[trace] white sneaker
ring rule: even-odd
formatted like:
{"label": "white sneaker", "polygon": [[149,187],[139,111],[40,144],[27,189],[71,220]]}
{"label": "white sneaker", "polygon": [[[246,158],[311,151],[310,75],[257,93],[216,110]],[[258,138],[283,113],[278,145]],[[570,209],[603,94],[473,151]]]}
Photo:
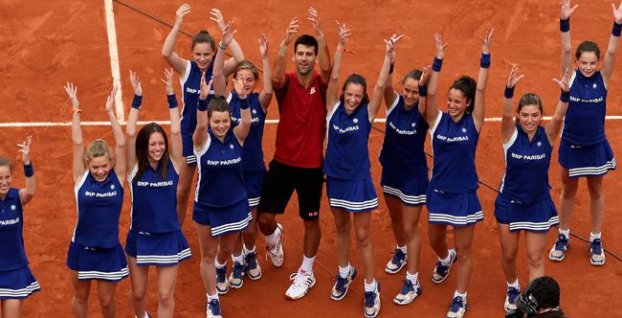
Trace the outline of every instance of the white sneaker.
{"label": "white sneaker", "polygon": [[316,282],[316,280],[312,272],[307,272],[301,269],[297,273],[293,273],[289,276],[292,283],[285,293],[285,297],[288,299],[293,300],[299,299],[305,296],[310,288],[314,286]]}
{"label": "white sneaker", "polygon": [[278,268],[283,266],[284,258],[284,254],[282,242],[283,230],[283,226],[279,223],[277,223],[277,229],[279,232],[279,238],[276,244],[272,247],[266,246],[266,251],[267,249],[266,255],[270,260],[273,266]]}
{"label": "white sneaker", "polygon": [[379,293],[380,295],[380,284],[376,282],[376,290],[371,292],[364,292],[364,316],[367,318],[373,318],[377,316],[380,310],[380,298]]}

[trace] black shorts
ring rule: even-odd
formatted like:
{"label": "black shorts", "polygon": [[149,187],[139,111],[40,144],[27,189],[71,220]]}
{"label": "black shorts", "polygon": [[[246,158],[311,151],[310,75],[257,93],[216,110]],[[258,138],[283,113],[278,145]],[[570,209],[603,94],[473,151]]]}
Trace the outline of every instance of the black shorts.
{"label": "black shorts", "polygon": [[298,196],[300,217],[305,220],[314,220],[319,218],[320,203],[322,194],[323,173],[321,168],[301,168],[290,166],[272,159],[269,165],[269,170],[266,177],[258,209],[259,213],[279,214],[283,214],[294,190],[295,190]]}

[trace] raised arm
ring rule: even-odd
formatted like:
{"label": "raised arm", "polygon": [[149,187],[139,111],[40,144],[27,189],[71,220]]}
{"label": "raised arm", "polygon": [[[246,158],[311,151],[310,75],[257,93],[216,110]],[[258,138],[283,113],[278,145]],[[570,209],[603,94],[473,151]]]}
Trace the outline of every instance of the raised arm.
{"label": "raised arm", "polygon": [[77,183],[84,173],[85,169],[84,158],[84,147],[81,127],[80,122],[80,116],[81,110],[79,107],[79,102],[77,98],[77,88],[73,83],[67,82],[64,88],[72,104],[72,132],[73,154],[73,160],[72,167],[74,183]]}
{"label": "raised arm", "polygon": [[345,46],[349,36],[351,35],[351,31],[347,28],[345,23],[336,22],[338,26],[339,32],[339,41],[337,45],[333,63],[332,71],[328,83],[326,94],[326,105],[328,113],[330,113],[338,100],[339,75],[341,63]]}
{"label": "raised arm", "polygon": [[506,83],[504,94],[503,106],[502,111],[502,122],[501,126],[502,140],[503,144],[507,143],[510,139],[515,129],[515,125],[512,101],[514,93],[515,88],[517,84],[525,75],[518,75],[518,69],[516,65],[512,65],[512,67]]}
{"label": "raised arm", "polygon": [[197,125],[193,134],[193,146],[195,150],[202,149],[207,141],[209,137],[207,133],[208,123],[207,114],[207,110],[208,104],[207,99],[212,81],[210,81],[208,85],[205,80],[205,75],[204,72],[201,76],[200,92],[199,99],[197,107]]}
{"label": "raised arm", "polygon": [[420,107],[423,107],[427,110],[425,111],[426,117],[426,121],[431,128],[435,122],[440,114],[440,112],[436,106],[431,104],[427,102],[427,83],[430,75],[428,74],[432,71],[427,66],[422,68],[422,73],[419,82],[419,98],[418,102]]}
{"label": "raised arm", "polygon": [[380,107],[387,83],[389,78],[389,74],[391,70],[391,66],[394,62],[395,48],[396,43],[404,36],[402,35],[393,34],[390,39],[385,39],[384,41],[386,45],[385,54],[382,67],[376,84],[374,90],[373,95],[368,105],[368,113],[370,122],[374,122],[373,121]]}
{"label": "raised arm", "polygon": [[386,107],[388,110],[392,104],[398,96],[398,94],[395,90],[394,86],[393,85],[393,78],[394,68],[396,57],[395,59],[396,54],[394,49],[388,74],[386,84],[385,82],[384,94],[383,92]]}
{"label": "raised arm", "polygon": [[622,1],[619,6],[616,8],[614,4],[611,4],[613,9],[614,23],[611,34],[606,54],[604,60],[604,65],[602,70],[602,74],[605,80],[605,83],[607,83],[611,76],[613,71],[615,60],[615,56],[619,39],[622,31]]}
{"label": "raised arm", "polygon": [[171,124],[170,131],[170,156],[174,165],[176,168],[181,167],[182,161],[183,160],[182,145],[180,122],[180,115],[178,105],[173,87],[173,69],[164,68],[164,79],[161,80],[165,85],[165,90],[166,92]]}
{"label": "raised arm", "polygon": [[272,78],[271,80],[273,88],[277,89],[283,87],[285,80],[285,71],[288,52],[288,47],[291,42],[298,31],[299,27],[298,22],[298,18],[294,17],[291,21],[288,26],[285,36],[281,42],[278,50],[277,57],[274,63]]}
{"label": "raised arm", "polygon": [[485,111],[485,99],[487,83],[489,75],[490,59],[490,45],[494,31],[494,29],[490,29],[482,38],[482,54],[480,64],[480,69],[477,82],[477,86],[474,101],[473,117],[475,126],[478,132],[479,132],[484,121]]}
{"label": "raised arm", "polygon": [[578,5],[571,6],[570,0],[561,0],[560,5],[561,5],[560,12],[560,23],[561,45],[561,72],[563,73],[567,69],[571,67],[572,63],[572,47],[570,31],[570,17],[574,11],[578,8]]}
{"label": "raised arm", "polygon": [[115,142],[115,154],[114,169],[120,180],[124,178],[127,170],[126,149],[126,144],[125,137],[123,131],[113,110],[113,106],[118,87],[113,87],[110,94],[107,98],[105,109],[110,121]]}
{"label": "raised arm", "polygon": [[137,123],[139,112],[142,102],[142,87],[140,81],[135,72],[130,71],[130,81],[134,91],[134,96],[131,107],[128,117],[126,128],[127,144],[127,167],[130,167],[130,170],[136,163],[136,143],[137,127]]}
{"label": "raised arm", "polygon": [[263,88],[259,96],[259,102],[265,114],[266,113],[272,99],[273,91],[271,79],[271,71],[269,63],[268,54],[268,41],[265,33],[258,39],[260,55],[262,59],[263,77]]}
{"label": "raised arm", "polygon": [[177,73],[181,75],[185,74],[187,65],[187,60],[181,58],[178,54],[174,52],[174,48],[177,38],[180,29],[183,23],[184,16],[191,12],[191,6],[186,3],[181,5],[176,12],[176,18],[175,23],[173,27],[167,36],[164,43],[162,48],[161,53],[171,67],[173,67]]}
{"label": "raised arm", "polygon": [[[447,43],[443,43],[440,32],[434,35],[436,51],[434,59],[432,66],[432,72],[430,78],[428,82],[427,99],[427,104],[437,107],[437,92],[439,79],[441,70],[444,57],[444,53]],[[419,104],[418,109],[421,114],[424,115],[426,114],[426,106]]]}
{"label": "raised arm", "polygon": [[241,144],[243,144],[249,133],[251,125],[251,114],[247,91],[243,89],[244,84],[242,80],[238,78],[234,79],[235,91],[239,92],[238,96],[240,100],[240,123],[233,129],[233,133]]}
{"label": "raised arm", "polygon": [[545,127],[545,131],[548,139],[552,145],[559,134],[559,133],[563,124],[563,120],[567,110],[570,97],[570,92],[569,81],[572,73],[572,69],[568,69],[564,74],[561,79],[553,79],[559,86],[561,90],[560,99],[558,103],[554,114],[550,120]]}
{"label": "raised arm", "polygon": [[[225,60],[224,65],[224,71],[225,77],[232,73],[235,69],[239,63],[245,60],[245,56],[241,47],[234,37],[228,46],[230,49],[232,56],[231,58]],[[225,31],[227,24],[222,13],[219,9],[214,8],[210,10],[210,19],[215,21],[221,33]]]}
{"label": "raised arm", "polygon": [[225,76],[224,71],[225,63],[224,59],[225,51],[229,44],[232,42],[235,31],[232,30],[232,23],[228,23],[223,30],[221,42],[218,45],[219,49],[217,51],[214,62],[213,77],[213,83],[214,87],[215,95],[226,97],[227,96]]}
{"label": "raised arm", "polygon": [[23,143],[17,145],[19,148],[19,150],[22,154],[22,159],[24,167],[24,171],[26,179],[25,182],[25,187],[19,191],[19,197],[22,205],[25,205],[30,202],[33,197],[35,193],[36,187],[34,175],[34,169],[31,162],[30,157],[30,149],[32,140],[32,136],[28,135]]}
{"label": "raised arm", "polygon": [[320,74],[322,79],[324,83],[327,83],[331,74],[331,64],[329,52],[319,16],[317,11],[314,7],[309,7],[308,12],[308,18],[312,23],[317,38],[318,44],[318,58]]}

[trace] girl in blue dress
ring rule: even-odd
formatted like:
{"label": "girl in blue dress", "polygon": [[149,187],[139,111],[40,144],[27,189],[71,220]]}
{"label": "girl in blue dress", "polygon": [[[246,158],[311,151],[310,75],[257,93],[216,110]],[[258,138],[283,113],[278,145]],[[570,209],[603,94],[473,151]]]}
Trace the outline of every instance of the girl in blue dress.
{"label": "girl in blue dress", "polygon": [[[570,80],[570,100],[564,122],[559,150],[559,161],[561,168],[562,191],[560,197],[560,222],[558,239],[549,252],[549,259],[559,262],[563,260],[569,246],[570,228],[579,178],[586,177],[590,198],[591,220],[589,254],[590,263],[595,266],[602,266],[606,262],[601,233],[605,206],[603,184],[603,177],[610,170],[616,169],[615,157],[605,134],[606,103],[609,80],[613,72],[618,41],[622,31],[622,4],[617,8],[612,4],[614,23],[602,68],[598,66],[600,59],[600,50],[597,44],[591,41],[584,41],[577,47],[575,55],[577,67]],[[572,53],[569,18],[578,5],[572,7],[569,0],[561,1],[560,26],[562,46],[561,72],[571,67]]]}
{"label": "girl in blue dress", "polygon": [[13,175],[13,163],[9,158],[0,156],[0,240],[3,244],[0,248],[0,308],[2,317],[20,317],[23,300],[40,290],[40,285],[31,272],[25,252],[23,234],[23,207],[31,201],[34,196],[36,187],[34,175],[34,169],[30,157],[32,136],[27,136],[25,141],[18,145],[23,160],[25,179],[25,187],[21,189],[12,187]]}
{"label": "girl in blue dress", "polygon": [[[480,131],[484,122],[485,104],[485,95],[490,64],[490,47],[493,31],[491,30],[482,37],[482,52],[478,82],[467,76],[460,77],[450,87],[447,99],[447,112],[440,112],[436,104],[436,87],[432,87],[426,100],[426,86],[420,87],[420,102],[426,102],[426,120],[429,124],[434,160],[432,175],[426,197],[429,214],[429,223],[428,232],[431,245],[439,259],[433,273],[432,279],[434,283],[441,283],[446,279],[451,266],[460,255],[457,284],[447,316],[449,318],[463,317],[466,310],[467,290],[472,270],[472,246],[475,224],[483,219],[483,213],[476,191],[478,187],[478,180],[475,163],[475,153]],[[455,249],[448,249],[446,240],[447,226],[453,226]],[[420,80],[420,85],[426,85],[426,75]]]}
{"label": "girl in blue dress", "polygon": [[100,302],[103,317],[110,318],[115,317],[115,302],[114,297],[117,283],[129,275],[126,258],[118,238],[119,219],[123,203],[123,180],[126,174],[126,144],[124,134],[112,108],[118,88],[113,88],[107,99],[105,109],[111,124],[115,142],[114,156],[105,141],[98,139],[90,143],[85,150],[80,123],[80,110],[76,87],[71,83],[67,83],[65,89],[71,101],[73,113],[72,125],[74,189],[76,200],[78,218],[68,253],[67,264],[70,269],[74,292],[72,310],[74,317],[86,317],[91,281],[97,281],[98,298]]}
{"label": "girl in blue dress", "polygon": [[505,164],[505,172],[495,204],[495,216],[499,225],[499,229],[502,257],[501,262],[507,283],[507,291],[504,306],[505,312],[516,311],[516,298],[521,293],[517,274],[516,261],[520,234],[524,231],[526,242],[526,250],[528,258],[529,282],[544,275],[544,255],[548,232],[551,227],[559,223],[557,213],[550,195],[548,173],[553,145],[560,131],[567,107],[570,94],[567,79],[569,72],[560,80],[556,80],[562,91],[558,105],[550,121],[542,126],[543,110],[542,101],[538,95],[531,93],[524,94],[519,100],[516,114],[513,110],[512,101],[515,86],[524,76],[517,73],[517,67],[513,65],[506,86],[501,127]]}
{"label": "girl in blue dress", "polygon": [[339,269],[331,295],[332,300],[341,300],[346,296],[349,286],[358,272],[350,265],[349,258],[351,239],[351,224],[353,219],[357,245],[360,253],[364,277],[364,317],[376,317],[380,309],[380,286],[375,278],[374,256],[370,236],[371,211],[378,207],[377,197],[371,177],[368,142],[371,126],[380,106],[387,81],[395,43],[401,36],[393,35],[386,43],[386,52],[382,69],[371,100],[367,96],[365,79],[361,75],[353,74],[348,77],[343,86],[343,93],[341,97],[337,97],[341,60],[350,31],[345,24],[338,24],[340,40],[336,49],[331,76],[328,84],[326,96],[327,102],[327,134],[328,138],[324,166],[324,171],[327,177],[327,193],[336,228],[336,241]]}
{"label": "girl in blue dress", "polygon": [[156,123],[147,124],[137,132],[136,127],[142,100],[142,89],[140,81],[134,72],[129,73],[134,92],[134,98],[128,118],[126,130],[128,147],[127,156],[129,168],[128,181],[130,186],[132,202],[130,225],[126,247],[132,285],[131,291],[132,305],[136,317],[149,317],[146,311],[146,296],[149,266],[156,266],[157,272],[158,308],[157,317],[174,317],[174,295],[179,263],[192,255],[181,229],[177,212],[177,198],[178,170],[183,160],[180,127],[180,118],[173,86],[173,70],[165,69],[164,73],[171,125],[171,141],[169,149],[168,136],[161,126]]}

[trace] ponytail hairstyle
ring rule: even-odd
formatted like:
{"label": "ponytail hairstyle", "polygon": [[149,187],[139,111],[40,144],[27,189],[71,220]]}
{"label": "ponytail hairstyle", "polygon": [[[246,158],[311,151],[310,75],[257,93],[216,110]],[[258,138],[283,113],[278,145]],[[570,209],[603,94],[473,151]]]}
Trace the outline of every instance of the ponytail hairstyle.
{"label": "ponytail hairstyle", "polygon": [[344,100],[344,94],[346,89],[349,84],[361,85],[363,88],[363,96],[361,102],[359,106],[362,105],[369,103],[369,98],[367,92],[367,84],[366,80],[363,76],[359,74],[353,73],[346,79],[343,85],[342,90],[342,95],[340,96],[340,100],[343,104]]}
{"label": "ponytail hairstyle", "polygon": [[476,92],[477,85],[476,81],[472,78],[468,76],[462,76],[454,81],[451,86],[449,90],[453,89],[461,91],[463,95],[466,99],[467,106],[464,114],[471,114],[474,108],[475,90]]}
{"label": "ponytail hairstyle", "polygon": [[148,160],[149,138],[155,133],[159,133],[163,136],[165,147],[162,157],[158,163],[162,180],[166,179],[168,164],[170,159],[167,134],[159,124],[152,122],[143,127],[137,134],[135,147],[138,170],[131,183],[137,182],[142,176],[149,164]]}
{"label": "ponytail hairstyle", "polygon": [[109,147],[106,142],[102,139],[96,139],[89,144],[84,155],[84,160],[87,162],[94,158],[101,157],[106,157],[110,160],[112,159],[111,152]]}
{"label": "ponytail hairstyle", "polygon": [[194,36],[192,40],[191,49],[194,49],[195,46],[200,43],[208,43],[213,51],[215,51],[215,44],[213,39],[209,33],[209,32],[205,30],[202,30]]}
{"label": "ponytail hairstyle", "polygon": [[598,60],[600,60],[600,50],[598,46],[595,42],[591,41],[582,41],[584,42],[580,43],[576,50],[576,51],[575,55],[577,60],[579,59],[582,54],[587,52],[591,52],[595,54]]}
{"label": "ponytail hairstyle", "polygon": [[404,77],[402,81],[402,84],[404,84],[408,78],[411,78],[417,81],[419,81],[421,77],[423,71],[416,69],[407,73]]}
{"label": "ponytail hairstyle", "polygon": [[[541,114],[543,117],[544,112],[543,111],[543,105],[541,99],[537,94],[533,93],[527,93],[520,97],[520,99],[517,108],[517,113],[520,113],[521,109],[525,106],[529,106],[533,105],[538,107]],[[515,119],[515,123],[519,125],[519,119],[517,116]]]}

